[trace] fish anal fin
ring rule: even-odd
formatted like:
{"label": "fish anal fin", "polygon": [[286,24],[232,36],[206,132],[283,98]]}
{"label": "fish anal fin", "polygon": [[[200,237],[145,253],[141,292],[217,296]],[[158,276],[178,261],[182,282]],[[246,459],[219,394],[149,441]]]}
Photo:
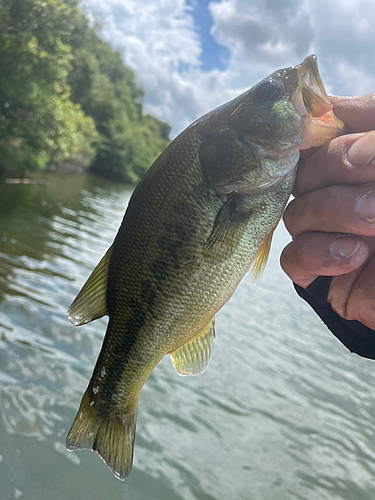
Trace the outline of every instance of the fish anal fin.
{"label": "fish anal fin", "polygon": [[132,412],[124,415],[111,415],[105,416],[100,413],[92,403],[87,390],[84,395],[77,415],[68,434],[66,444],[68,451],[89,450],[95,451],[106,464],[117,478],[124,481],[129,474],[132,466],[137,408],[136,405]]}
{"label": "fish anal fin", "polygon": [[171,353],[172,362],[178,374],[182,376],[188,375],[192,375],[196,376],[202,374],[207,368],[212,355],[213,343],[215,338],[214,323],[214,317],[209,323],[199,334],[175,351]]}
{"label": "fish anal fin", "polygon": [[110,246],[106,253],[97,265],[87,280],[69,308],[67,312],[67,319],[76,326],[82,325],[99,318],[107,314],[106,298],[108,269],[112,246]]}
{"label": "fish anal fin", "polygon": [[251,265],[250,269],[252,278],[254,282],[257,282],[261,277],[267,262],[271,246],[272,239],[274,231],[271,231],[262,244],[257,253]]}

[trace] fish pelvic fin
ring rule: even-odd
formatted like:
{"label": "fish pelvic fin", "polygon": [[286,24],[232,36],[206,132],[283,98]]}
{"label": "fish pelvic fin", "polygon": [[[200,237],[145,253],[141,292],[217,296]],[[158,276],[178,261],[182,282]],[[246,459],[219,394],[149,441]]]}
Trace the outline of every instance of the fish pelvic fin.
{"label": "fish pelvic fin", "polygon": [[207,368],[211,358],[215,336],[214,324],[215,322],[214,317],[199,334],[175,351],[171,353],[172,362],[178,374],[182,376],[189,375],[194,375],[196,376],[202,374]]}
{"label": "fish pelvic fin", "polygon": [[112,250],[112,244],[103,257],[97,265],[87,280],[69,308],[67,312],[67,317],[73,325],[78,326],[85,324],[99,318],[107,314],[106,294],[107,292],[107,279],[109,262]]}
{"label": "fish pelvic fin", "polygon": [[271,232],[266,238],[261,246],[258,251],[253,262],[252,263],[250,268],[251,272],[251,276],[254,283],[258,282],[262,275],[266,265],[270,251],[273,234],[274,231]]}
{"label": "fish pelvic fin", "polygon": [[87,389],[81,401],[80,408],[68,434],[66,442],[67,451],[88,450],[95,451],[106,464],[117,479],[124,481],[129,474],[132,466],[136,423],[137,404],[131,413],[119,415],[117,414],[102,416],[90,399]]}

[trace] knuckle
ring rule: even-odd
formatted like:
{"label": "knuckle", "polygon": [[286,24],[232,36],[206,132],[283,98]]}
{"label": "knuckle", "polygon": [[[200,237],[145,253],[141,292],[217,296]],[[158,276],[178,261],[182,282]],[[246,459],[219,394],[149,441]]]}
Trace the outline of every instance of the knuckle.
{"label": "knuckle", "polygon": [[289,233],[292,234],[292,230],[293,222],[295,218],[295,214],[296,200],[292,200],[288,205],[285,210],[283,216],[283,220],[286,228]]}
{"label": "knuckle", "polygon": [[294,246],[294,259],[297,265],[303,268],[306,266],[306,263],[309,263],[309,259],[307,255],[306,254],[308,250],[308,246],[307,246],[304,241],[305,240],[300,238],[296,243]]}
{"label": "knuckle", "polygon": [[293,269],[295,269],[295,266],[292,246],[294,242],[291,242],[284,248],[281,254],[280,259],[280,265],[284,272],[292,279],[293,277]]}
{"label": "knuckle", "polygon": [[295,239],[294,244],[293,252],[295,265],[299,267],[304,273],[311,274],[318,274],[321,269],[327,265],[325,251],[326,246],[324,241],[322,241],[320,234],[312,232],[305,233]]}
{"label": "knuckle", "polygon": [[359,302],[353,298],[349,297],[345,310],[345,314],[344,319],[351,321],[355,320],[365,324],[368,320],[369,313],[370,311]]}
{"label": "knuckle", "polygon": [[332,310],[341,317],[346,320],[350,320],[349,319],[347,316],[347,309],[346,304],[333,300],[332,300],[330,305],[331,305]]}
{"label": "knuckle", "polygon": [[324,227],[324,224],[328,217],[326,216],[331,217],[330,210],[327,210],[327,206],[329,209],[330,203],[331,198],[332,199],[332,188],[326,188],[325,193],[325,200],[317,200],[312,210],[307,206],[306,208],[309,212],[318,225],[318,227]]}

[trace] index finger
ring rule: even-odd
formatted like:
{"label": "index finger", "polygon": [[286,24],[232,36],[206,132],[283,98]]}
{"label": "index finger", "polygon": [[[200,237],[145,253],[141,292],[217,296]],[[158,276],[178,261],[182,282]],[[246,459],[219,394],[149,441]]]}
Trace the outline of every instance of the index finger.
{"label": "index finger", "polygon": [[[347,96],[343,97],[337,96],[330,96],[330,100],[333,107],[334,114],[345,123],[350,132],[357,133],[375,130],[375,93],[374,93],[357,96]],[[302,162],[316,152],[319,148],[314,147],[301,152],[300,162]]]}
{"label": "index finger", "polygon": [[[375,170],[374,166],[375,156],[375,132],[369,132],[364,137],[363,132],[367,132],[375,129],[375,93],[356,97],[332,97],[331,101],[334,107],[334,112],[347,126],[354,133],[336,138],[321,148],[307,151],[306,155],[301,157],[300,163],[293,192],[295,197],[305,193],[331,185],[340,183],[357,184],[375,181]],[[355,142],[355,146],[350,148]]]}
{"label": "index finger", "polygon": [[333,106],[333,111],[336,116],[344,122],[351,132],[356,133],[369,131],[375,129],[375,93],[374,93],[351,97],[341,97],[333,96],[329,98]]}
{"label": "index finger", "polygon": [[375,181],[375,132],[371,132],[351,134],[339,137],[326,144],[299,165],[293,191],[295,197],[330,186],[340,184],[350,184],[357,185]]}

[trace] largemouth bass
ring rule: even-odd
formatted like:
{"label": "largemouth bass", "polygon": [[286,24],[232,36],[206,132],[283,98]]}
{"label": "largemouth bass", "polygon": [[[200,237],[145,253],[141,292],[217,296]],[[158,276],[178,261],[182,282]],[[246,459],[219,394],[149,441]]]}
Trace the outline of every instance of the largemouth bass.
{"label": "largemouth bass", "polygon": [[126,479],[132,464],[137,406],[141,388],[156,365],[164,355],[169,354],[178,373],[182,375],[199,375],[207,368],[213,349],[215,313],[226,303],[250,267],[256,279],[260,275],[267,259],[273,232],[280,219],[293,187],[300,150],[321,145],[343,132],[345,126],[335,116],[319,75],[315,56],[310,56],[300,65],[277,71],[235,99],[198,119],[177,137],[155,162],[134,191],[120,228],[112,245],[92,273],[68,311],[67,317],[75,325],[81,325],[108,314],[109,321],[103,345],[91,379],[67,438],[67,449],[72,450],[86,449],[96,451],[118,479]]}

